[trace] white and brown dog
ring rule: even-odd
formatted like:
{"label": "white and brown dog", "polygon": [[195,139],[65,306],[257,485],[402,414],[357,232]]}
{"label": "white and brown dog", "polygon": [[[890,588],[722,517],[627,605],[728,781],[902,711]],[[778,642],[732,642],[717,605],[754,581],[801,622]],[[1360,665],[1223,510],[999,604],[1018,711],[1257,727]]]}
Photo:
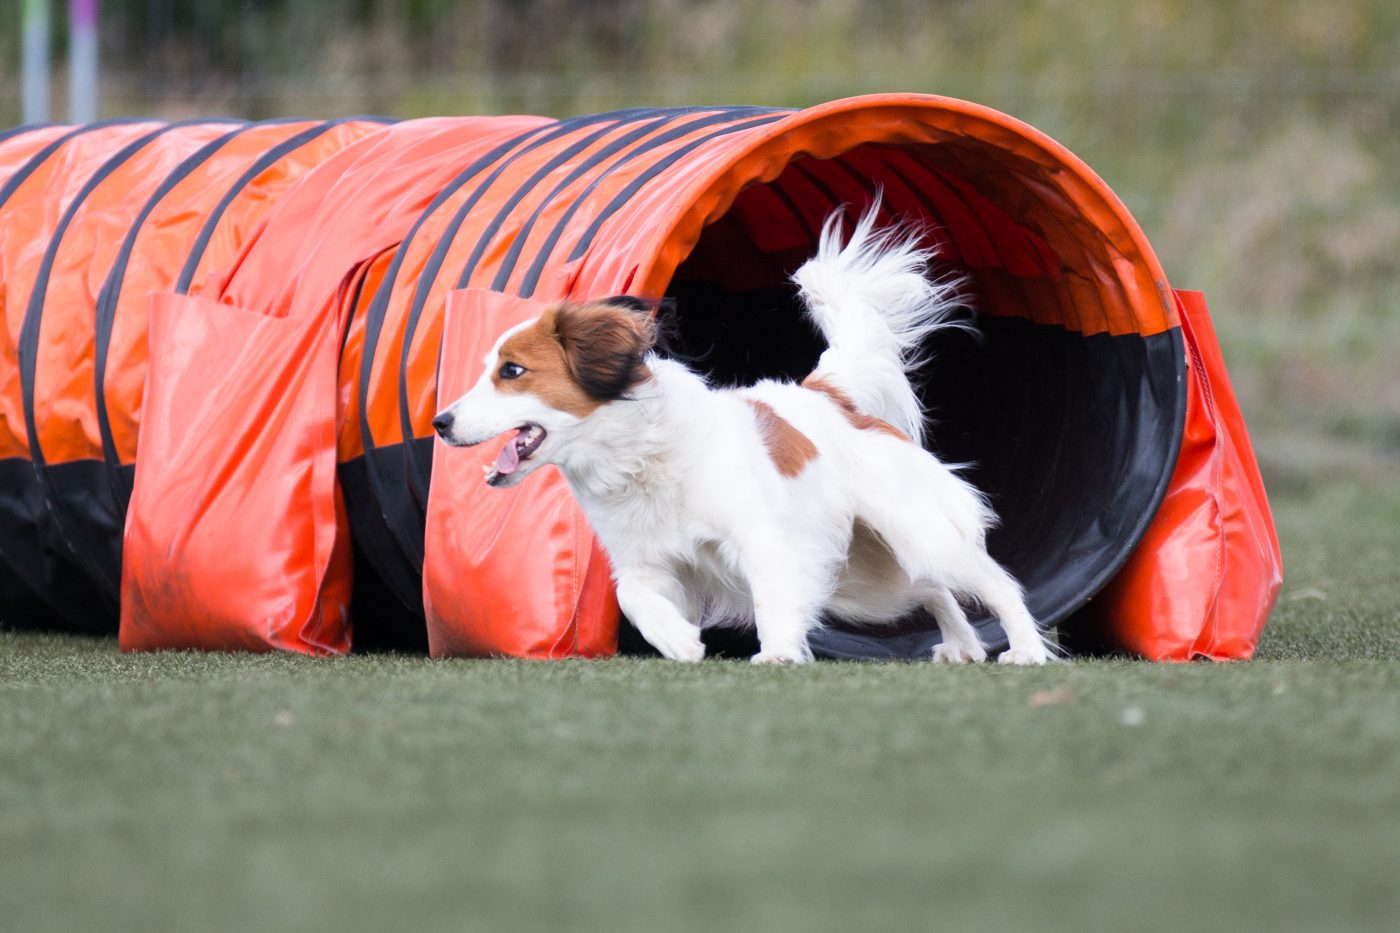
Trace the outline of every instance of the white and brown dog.
{"label": "white and brown dog", "polygon": [[932,660],[950,663],[985,660],[986,651],[958,600],[978,600],[999,618],[1010,642],[1001,662],[1038,665],[1052,657],[1014,579],[986,553],[984,538],[993,515],[980,493],[922,447],[924,415],[909,378],[925,336],[948,322],[959,301],[957,282],[931,282],[924,274],[929,255],[918,240],[875,229],[872,207],[842,247],[840,215],[827,219],[817,254],[793,275],[809,314],[829,344],[814,372],[800,385],[768,379],[746,388],[716,389],[681,363],[656,356],[652,319],[625,300],[559,304],[505,333],[487,356],[481,381],[433,419],[434,428],[449,445],[472,447],[513,429],[518,433],[486,471],[490,486],[514,486],[546,462],[559,467],[612,559],[621,609],[647,640],[668,659],[696,661],[705,655],[699,632],[708,625],[756,625],[761,649],[754,662],[802,662],[812,658],[806,636],[825,614],[860,623],[892,621],[921,605],[933,613],[943,637]]}

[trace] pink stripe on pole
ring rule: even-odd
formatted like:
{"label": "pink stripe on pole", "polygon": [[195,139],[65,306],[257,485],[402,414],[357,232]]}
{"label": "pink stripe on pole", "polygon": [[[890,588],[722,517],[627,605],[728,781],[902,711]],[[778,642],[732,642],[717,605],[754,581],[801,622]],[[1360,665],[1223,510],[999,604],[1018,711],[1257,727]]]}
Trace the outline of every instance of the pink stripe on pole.
{"label": "pink stripe on pole", "polygon": [[70,0],[69,9],[71,26],[69,40],[69,119],[74,122],[89,122],[97,118],[99,106],[98,43],[98,0]]}
{"label": "pink stripe on pole", "polygon": [[70,0],[70,21],[74,27],[94,27],[97,21],[98,5],[99,0]]}

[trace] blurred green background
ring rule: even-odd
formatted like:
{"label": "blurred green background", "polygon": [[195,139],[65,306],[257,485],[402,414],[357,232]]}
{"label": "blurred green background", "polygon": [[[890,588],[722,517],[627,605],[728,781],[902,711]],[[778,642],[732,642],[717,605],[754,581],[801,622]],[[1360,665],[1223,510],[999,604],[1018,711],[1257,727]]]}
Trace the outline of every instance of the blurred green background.
{"label": "blurred green background", "polygon": [[[878,90],[931,92],[974,100],[1021,118],[1063,142],[1109,182],[1145,228],[1175,285],[1207,292],[1271,491],[1306,496],[1341,474],[1369,485],[1386,479],[1400,459],[1400,172],[1400,4],[1390,0],[1137,0],[1127,4],[1073,0],[808,0],[596,0],[105,0],[101,4],[101,114],[327,116],[370,112],[398,116],[519,112],[565,115],[631,105],[750,103],[800,106]],[[18,75],[20,3],[0,24],[0,74]],[[53,2],[54,100],[64,99],[65,3]],[[19,84],[0,83],[0,123],[19,122]]]}

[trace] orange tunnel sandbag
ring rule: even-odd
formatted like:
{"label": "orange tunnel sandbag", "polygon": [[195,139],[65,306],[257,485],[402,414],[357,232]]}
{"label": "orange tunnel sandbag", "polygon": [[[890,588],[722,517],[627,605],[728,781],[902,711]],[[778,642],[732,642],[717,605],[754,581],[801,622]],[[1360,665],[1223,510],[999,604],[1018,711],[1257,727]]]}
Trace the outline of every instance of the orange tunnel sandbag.
{"label": "orange tunnel sandbag", "polygon": [[[384,120],[354,118],[328,121],[276,120],[247,126],[204,159],[192,160],[170,175],[133,224],[99,298],[97,317],[96,372],[103,391],[96,398],[96,420],[102,442],[101,452],[111,490],[112,519],[123,528],[132,491],[148,361],[147,330],[151,294],[173,288],[179,294],[201,295],[213,275],[231,266],[283,194],[311,170],[362,137],[377,132]],[[119,593],[122,545],[119,535],[104,556],[104,583]],[[98,521],[106,521],[106,514],[97,511]]]}
{"label": "orange tunnel sandbag", "polygon": [[[561,474],[552,469],[537,479],[530,497],[495,496],[481,481],[481,463],[493,460],[503,444],[496,442],[479,452],[464,453],[439,444],[433,450],[433,480],[429,495],[423,585],[429,649],[436,656],[505,654],[548,659],[607,656],[616,650],[620,612],[611,583],[611,567]],[[439,386],[445,397],[456,397],[468,390],[481,375],[485,355],[503,330],[539,315],[547,304],[482,289],[457,289],[447,295]]]}
{"label": "orange tunnel sandbag", "polygon": [[1201,293],[1177,292],[1187,350],[1188,401],[1182,446],[1168,493],[1140,545],[1080,621],[1086,635],[1106,647],[1155,660],[1187,661],[1200,657],[1220,661],[1250,657],[1282,585],[1281,553],[1262,480]]}

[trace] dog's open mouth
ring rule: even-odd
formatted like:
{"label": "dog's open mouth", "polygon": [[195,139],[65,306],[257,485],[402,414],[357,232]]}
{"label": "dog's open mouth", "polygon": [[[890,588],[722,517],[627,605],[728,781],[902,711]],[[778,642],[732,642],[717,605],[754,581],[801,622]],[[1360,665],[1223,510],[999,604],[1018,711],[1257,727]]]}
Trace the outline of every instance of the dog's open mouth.
{"label": "dog's open mouth", "polygon": [[538,424],[527,423],[517,428],[517,434],[501,451],[494,464],[485,464],[486,484],[493,486],[500,485],[537,451],[545,439],[547,431]]}

